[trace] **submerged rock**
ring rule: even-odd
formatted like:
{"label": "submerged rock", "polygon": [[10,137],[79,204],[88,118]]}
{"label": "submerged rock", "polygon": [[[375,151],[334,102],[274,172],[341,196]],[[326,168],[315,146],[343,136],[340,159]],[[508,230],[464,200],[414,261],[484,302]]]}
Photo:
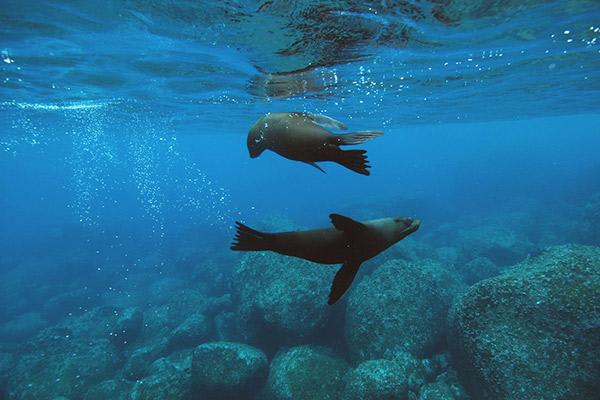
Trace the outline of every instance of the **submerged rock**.
{"label": "submerged rock", "polygon": [[196,393],[202,393],[207,398],[216,400],[221,399],[251,399],[260,389],[266,380],[268,365],[267,358],[263,352],[253,347],[241,343],[225,342],[212,342],[200,345],[194,350],[191,363],[192,373],[192,390]]}
{"label": "submerged rock", "polygon": [[9,399],[31,399],[52,398],[60,396],[75,399],[85,392],[88,387],[112,376],[120,362],[119,355],[108,338],[93,338],[74,335],[72,331],[67,328],[50,328],[43,331],[34,338],[23,345],[17,355],[18,360],[14,369],[10,372],[8,387]]}
{"label": "submerged rock", "polygon": [[175,328],[169,338],[169,349],[179,349],[189,347],[193,347],[206,341],[209,337],[211,329],[210,323],[204,315],[199,313],[195,313],[191,315]]}
{"label": "submerged rock", "polygon": [[328,317],[330,310],[327,300],[332,280],[337,269],[271,253],[255,253],[244,256],[234,275],[234,290],[237,307],[237,314],[239,329],[252,342],[263,341],[266,347],[270,347],[279,342],[290,343],[307,336],[323,325]]}
{"label": "submerged rock", "polygon": [[47,322],[41,317],[39,313],[33,312],[22,314],[4,323],[0,324],[0,342],[21,342],[28,339],[47,326]]}
{"label": "submerged rock", "polygon": [[143,324],[143,313],[136,307],[131,307],[125,309],[120,312],[116,313],[116,320],[113,327],[111,336],[114,344],[119,348],[123,348],[125,347],[137,338],[141,331]]}
{"label": "submerged rock", "polygon": [[346,383],[342,398],[344,400],[361,400],[365,399],[376,400],[399,399],[405,399],[407,395],[407,379],[402,368],[396,363],[389,360],[379,359],[377,360],[369,360],[362,363],[355,369],[347,374],[345,378]]}
{"label": "submerged rock", "polygon": [[120,379],[110,379],[91,386],[83,398],[83,400],[130,400],[129,392],[132,385],[129,381]]}
{"label": "submerged rock", "polygon": [[272,361],[269,374],[266,398],[277,400],[299,399],[308,400],[339,400],[343,390],[343,378],[349,367],[345,361],[333,355],[326,349],[313,346],[299,346],[279,353]]}
{"label": "submerged rock", "polygon": [[493,263],[488,257],[477,257],[457,268],[464,280],[469,286],[484,279],[499,275],[506,268],[502,268]]}
{"label": "submerged rock", "polygon": [[434,382],[426,385],[422,387],[418,400],[456,400],[451,389],[449,386],[442,382]]}
{"label": "submerged rock", "polygon": [[157,399],[180,400],[186,400],[191,398],[191,351],[187,351],[182,354],[176,354],[175,356],[167,358],[160,358],[152,363],[148,370],[148,375],[136,382],[129,395],[129,400],[152,400]]}
{"label": "submerged rock", "polygon": [[156,360],[166,354],[169,344],[167,338],[159,337],[148,342],[134,350],[127,359],[123,373],[126,378],[131,380],[140,379],[146,375],[149,366]]}
{"label": "submerged rock", "polygon": [[550,248],[537,257],[529,259],[501,275],[481,282],[470,288],[453,306],[450,318],[450,344],[461,380],[475,399],[503,400],[524,399],[596,399],[600,390],[600,260],[600,248],[569,245]]}
{"label": "submerged rock", "polygon": [[345,336],[354,359],[361,360],[384,358],[391,358],[396,351],[407,351],[419,357],[431,352],[444,341],[447,313],[452,298],[463,287],[458,278],[440,265],[432,262],[408,263],[401,260],[392,260],[377,268],[369,277],[365,277],[350,294],[346,314]]}

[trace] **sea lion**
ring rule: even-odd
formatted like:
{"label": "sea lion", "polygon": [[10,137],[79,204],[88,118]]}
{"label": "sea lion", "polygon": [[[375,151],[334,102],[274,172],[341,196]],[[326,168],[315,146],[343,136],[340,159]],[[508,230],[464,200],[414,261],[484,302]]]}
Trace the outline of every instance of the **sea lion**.
{"label": "sea lion", "polygon": [[264,150],[268,149],[286,158],[310,164],[321,171],[326,172],[315,162],[326,161],[335,162],[360,174],[366,175],[370,174],[365,150],[341,150],[339,146],[360,144],[384,134],[380,131],[362,131],[345,134],[335,134],[324,128],[330,128],[343,130],[347,129],[344,124],[326,116],[309,113],[292,112],[290,113],[270,113],[262,117],[253,125],[248,134],[247,141],[248,150],[251,158],[257,158]]}
{"label": "sea lion", "polygon": [[238,251],[271,251],[286,255],[300,258],[322,264],[343,264],[336,274],[331,287],[328,304],[334,304],[346,291],[350,286],[362,262],[375,256],[417,230],[421,224],[419,220],[408,218],[388,218],[359,222],[347,217],[337,214],[330,214],[330,219],[334,227],[313,230],[272,233],[261,232],[250,228],[240,222],[236,222],[237,232],[230,249]]}

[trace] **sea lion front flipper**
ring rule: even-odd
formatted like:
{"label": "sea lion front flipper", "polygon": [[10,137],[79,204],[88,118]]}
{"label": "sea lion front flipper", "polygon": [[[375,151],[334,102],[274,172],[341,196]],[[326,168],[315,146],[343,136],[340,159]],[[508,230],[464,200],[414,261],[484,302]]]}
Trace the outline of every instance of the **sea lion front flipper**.
{"label": "sea lion front flipper", "polygon": [[325,128],[328,128],[342,130],[346,130],[347,126],[343,123],[332,118],[328,117],[324,115],[309,113],[307,112],[302,114],[311,120],[315,123]]}
{"label": "sea lion front flipper", "polygon": [[338,301],[351,285],[361,264],[361,261],[354,260],[350,260],[345,262],[335,275],[330,291],[328,300],[328,304],[331,305]]}
{"label": "sea lion front flipper", "polygon": [[305,162],[307,164],[312,166],[316,168],[322,172],[325,173],[327,172],[325,171],[315,162],[302,161]]}
{"label": "sea lion front flipper", "polygon": [[351,236],[354,236],[363,232],[368,228],[363,224],[348,217],[338,214],[333,213],[329,216],[331,221],[335,228],[344,232]]}

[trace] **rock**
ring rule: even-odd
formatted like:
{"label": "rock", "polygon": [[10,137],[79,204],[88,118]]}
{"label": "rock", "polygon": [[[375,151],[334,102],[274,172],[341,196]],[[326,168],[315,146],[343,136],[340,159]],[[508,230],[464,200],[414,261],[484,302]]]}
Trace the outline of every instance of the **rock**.
{"label": "rock", "polygon": [[349,367],[345,361],[332,355],[329,351],[323,348],[312,346],[299,346],[279,353],[272,361],[267,386],[268,398],[279,400],[297,399],[310,400],[338,400],[343,392],[343,378]]}
{"label": "rock", "polygon": [[502,266],[511,265],[524,259],[530,254],[537,253],[538,249],[522,232],[518,231],[505,223],[503,224],[498,221],[472,227],[460,229],[456,232],[456,242],[459,249],[466,255],[467,259],[471,259],[477,257],[486,257],[492,261],[495,265]]}
{"label": "rock", "polygon": [[268,367],[267,358],[263,352],[253,347],[241,343],[225,342],[211,342],[200,345],[194,350],[192,358],[192,388],[194,392],[206,394],[206,398],[217,400],[222,399],[250,399],[262,386],[266,380]]}
{"label": "rock", "polygon": [[15,367],[9,374],[9,399],[25,399],[52,398],[60,396],[76,399],[92,385],[112,376],[120,363],[120,358],[114,347],[108,339],[76,336],[68,328],[50,328],[43,331],[21,347],[17,355],[18,360]]}
{"label": "rock", "polygon": [[401,375],[406,378],[408,387],[409,390],[415,393],[418,393],[420,389],[424,384],[433,379],[428,363],[418,359],[408,352],[401,351],[395,353],[392,359],[398,367]]}
{"label": "rock", "polygon": [[191,315],[174,329],[169,339],[169,344],[168,346],[170,350],[190,347],[194,347],[208,340],[211,329],[210,322],[205,318],[203,314],[196,313]]}
{"label": "rock", "polygon": [[600,246],[600,193],[595,193],[585,205],[583,211],[583,216],[581,225],[582,235],[582,239],[587,243]]}
{"label": "rock", "polygon": [[190,398],[191,394],[191,350],[183,354],[183,358],[180,354],[175,357],[161,358],[153,362],[149,369],[149,375],[137,381],[133,387],[129,396],[129,400],[152,400],[156,399],[185,400]]}
{"label": "rock", "polygon": [[7,398],[5,394],[7,387],[8,380],[8,376],[10,372],[14,367],[16,360],[12,353],[5,352],[4,350],[0,350],[0,399],[4,399]]}
{"label": "rock", "polygon": [[163,337],[158,337],[153,340],[146,343],[140,347],[134,350],[128,358],[124,368],[124,374],[125,378],[132,380],[140,379],[146,375],[148,367],[151,363],[165,354],[168,348],[168,339]]}
{"label": "rock", "polygon": [[216,314],[214,321],[216,333],[216,337],[218,341],[238,341],[242,340],[243,336],[239,331],[236,322],[236,315],[232,312],[223,312],[217,315]]}
{"label": "rock", "polygon": [[143,313],[136,307],[129,307],[117,314],[117,319],[114,324],[114,327],[112,331],[113,335],[111,337],[114,344],[119,348],[123,348],[125,347],[137,338],[141,331],[143,324]]}
{"label": "rock", "polygon": [[327,300],[331,284],[336,268],[318,265],[302,260],[270,253],[255,253],[244,256],[234,275],[234,291],[236,303],[239,329],[249,342],[264,342],[263,348],[277,347],[278,342],[292,343],[313,333],[326,322],[330,311]]}
{"label": "rock", "polygon": [[37,333],[42,329],[47,326],[47,322],[41,317],[39,313],[31,312],[22,314],[0,325],[0,342],[21,342],[28,339]]}
{"label": "rock", "polygon": [[407,380],[398,364],[389,360],[379,359],[365,361],[359,364],[357,368],[347,374],[344,379],[346,383],[342,398],[344,400],[361,400],[365,399],[374,400],[401,399],[405,399],[407,395]]}
{"label": "rock", "polygon": [[109,399],[114,400],[130,400],[129,393],[132,385],[128,381],[120,379],[110,379],[91,386],[83,398],[85,400],[105,400]]}
{"label": "rock", "polygon": [[500,276],[482,281],[470,288],[453,306],[450,317],[450,345],[461,380],[473,397],[492,400],[535,399],[595,399],[600,391],[600,282],[600,248],[571,245],[550,248],[540,255],[525,261]]}
{"label": "rock", "polygon": [[99,297],[97,293],[92,293],[88,288],[81,288],[59,294],[46,301],[42,308],[42,314],[47,321],[56,322],[70,315],[79,315],[86,312],[99,303]]}
{"label": "rock", "polygon": [[471,285],[482,280],[498,275],[507,268],[499,267],[486,257],[476,257],[467,263],[457,268],[464,280],[469,285]]}
{"label": "rock", "polygon": [[434,382],[426,385],[422,387],[418,400],[455,400],[453,393],[449,386],[444,383],[440,382]]}
{"label": "rock", "polygon": [[447,312],[453,296],[463,288],[459,279],[439,264],[432,262],[410,263],[400,260],[392,260],[379,267],[368,277],[364,278],[350,294],[346,313],[345,336],[352,355],[356,360],[364,360],[382,358],[391,358],[396,351],[407,351],[420,357],[433,351],[444,342]]}

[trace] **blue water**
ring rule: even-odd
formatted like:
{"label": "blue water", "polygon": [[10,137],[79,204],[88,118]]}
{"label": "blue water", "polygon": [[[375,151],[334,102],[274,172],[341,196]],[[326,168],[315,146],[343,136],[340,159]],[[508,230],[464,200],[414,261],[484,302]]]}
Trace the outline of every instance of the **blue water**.
{"label": "blue water", "polygon": [[[410,239],[435,248],[453,246],[457,230],[491,219],[526,236],[533,244],[532,256],[551,246],[570,243],[600,246],[599,230],[583,230],[594,194],[600,193],[600,7],[595,0],[468,2],[400,2],[304,1],[230,2],[110,1],[101,3],[80,1],[5,1],[0,8],[0,327],[0,354],[10,354],[17,366],[23,345],[74,315],[83,315],[101,307],[137,307],[144,311],[168,301],[143,290],[176,281],[176,287],[206,288],[205,297],[233,296],[229,311],[237,311],[234,272],[244,255],[229,251],[235,220],[270,230],[329,226],[329,213],[336,212],[361,220],[400,215],[422,219],[421,228]],[[359,147],[368,150],[373,175],[364,177],[333,163],[323,163],[326,174],[266,151],[259,159],[250,159],[246,147],[247,130],[265,113],[310,110],[345,122],[351,130],[383,130],[385,135]],[[32,398],[9,374],[10,368],[0,369],[0,398]],[[50,314],[43,308],[59,295],[84,290],[86,294]],[[91,384],[85,380],[70,398],[83,399]],[[197,272],[202,263],[218,265],[219,274]],[[115,369],[116,378],[134,349],[127,349]],[[515,225],[514,215],[526,215],[527,226]],[[33,378],[35,385],[51,385],[42,374]],[[318,330],[313,339],[285,345],[320,343]],[[33,312],[36,323],[15,323]],[[225,338],[216,332],[201,342]],[[263,349],[270,358],[281,348]],[[341,349],[338,356],[350,359]]]}

